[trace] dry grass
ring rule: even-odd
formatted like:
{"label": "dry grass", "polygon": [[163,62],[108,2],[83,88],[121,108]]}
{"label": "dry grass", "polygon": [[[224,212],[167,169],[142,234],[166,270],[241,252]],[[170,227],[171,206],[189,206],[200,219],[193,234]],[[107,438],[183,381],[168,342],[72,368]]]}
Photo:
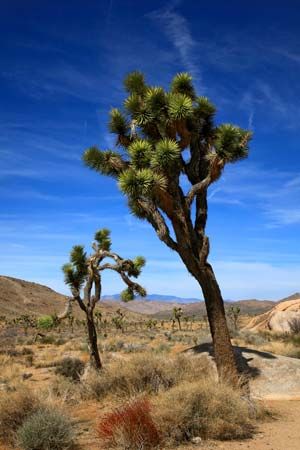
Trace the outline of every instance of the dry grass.
{"label": "dry grass", "polygon": [[234,340],[234,343],[238,345],[245,345],[255,349],[289,357],[300,358],[300,338],[298,335],[294,335],[286,333],[276,333],[268,331],[254,332],[247,330],[242,330],[237,336]]}
{"label": "dry grass", "polygon": [[0,400],[0,439],[6,443],[10,443],[14,441],[15,434],[17,430],[28,417],[40,407],[40,400],[30,392],[24,389],[10,393],[2,393]]}
{"label": "dry grass", "polygon": [[141,393],[156,394],[161,391],[168,389],[184,380],[188,381],[194,379],[200,375],[206,376],[210,371],[207,362],[205,358],[180,355],[173,357],[165,357],[151,353],[134,355],[127,359],[119,359],[112,362],[99,374],[92,373],[83,385],[83,396],[87,398],[95,398],[99,400],[110,394],[129,397]]}
{"label": "dry grass", "polygon": [[210,438],[225,440],[250,437],[254,431],[253,422],[253,408],[249,408],[249,402],[241,398],[240,392],[224,384],[219,384],[209,378],[203,378],[198,381],[192,382],[184,382],[166,392],[159,395],[155,401],[154,418],[165,441],[165,445],[177,445],[198,436],[205,439]]}

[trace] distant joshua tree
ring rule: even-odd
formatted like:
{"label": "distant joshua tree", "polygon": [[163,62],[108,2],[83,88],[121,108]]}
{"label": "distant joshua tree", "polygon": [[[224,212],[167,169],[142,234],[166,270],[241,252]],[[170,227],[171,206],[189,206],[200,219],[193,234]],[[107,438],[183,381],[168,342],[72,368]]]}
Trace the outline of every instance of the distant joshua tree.
{"label": "distant joshua tree", "polygon": [[[101,280],[101,273],[105,270],[112,270],[118,273],[127,287],[121,294],[122,300],[126,302],[132,300],[135,295],[145,296],[146,292],[144,288],[137,283],[132,281],[131,277],[138,278],[145,263],[145,259],[141,256],[137,257],[133,260],[123,258],[111,251],[111,247],[110,230],[103,229],[96,232],[92,246],[93,253],[88,257],[83,246],[78,245],[74,246],[70,254],[70,262],[66,264],[62,267],[65,277],[65,283],[70,287],[73,299],[85,313],[86,318],[90,356],[90,363],[95,369],[100,370],[102,366],[97,343],[97,335],[94,318],[94,311],[96,304],[100,301],[102,285]],[[113,262],[104,262],[108,259],[113,260]],[[80,295],[83,289],[83,297]]]}
{"label": "distant joshua tree", "polygon": [[240,316],[241,310],[239,306],[235,306],[233,305],[229,307],[228,314],[233,324],[235,331],[239,330],[238,329],[238,321]]}
{"label": "distant joshua tree", "polygon": [[117,330],[121,330],[123,334],[124,332],[124,322],[125,314],[119,309],[117,309],[115,316],[112,317],[112,321],[114,324]]}
{"label": "distant joshua tree", "polygon": [[[125,78],[125,88],[128,94],[123,109],[111,109],[110,131],[117,135],[117,145],[122,148],[120,152],[111,150],[102,151],[93,146],[85,152],[83,158],[88,167],[116,179],[122,192],[127,196],[130,209],[137,217],[147,220],[153,227],[161,241],[178,253],[189,272],[197,280],[203,291],[214,348],[214,354],[219,374],[227,376],[236,385],[238,374],[227,325],[223,300],[214,272],[208,261],[210,247],[206,229],[208,207],[207,196],[209,186],[220,178],[226,164],[235,162],[247,156],[251,132],[230,124],[214,125],[215,106],[205,97],[197,97],[190,74],[180,73],[175,76],[168,92],[161,87],[148,86],[145,82],[143,74],[139,72],[132,72]],[[172,225],[172,233],[168,228]]]}
{"label": "distant joshua tree", "polygon": [[177,321],[179,329],[179,330],[183,329],[181,327],[181,318],[183,314],[183,311],[181,307],[174,307],[173,310],[173,318]]}

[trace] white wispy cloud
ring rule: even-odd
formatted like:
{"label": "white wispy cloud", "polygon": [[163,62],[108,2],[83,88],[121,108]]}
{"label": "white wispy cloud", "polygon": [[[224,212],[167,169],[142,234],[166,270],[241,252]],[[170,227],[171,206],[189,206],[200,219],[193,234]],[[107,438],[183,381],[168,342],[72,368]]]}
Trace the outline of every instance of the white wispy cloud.
{"label": "white wispy cloud", "polygon": [[153,11],[146,15],[160,25],[166,36],[176,50],[180,58],[182,64],[185,69],[193,75],[197,84],[201,83],[201,88],[203,92],[202,78],[199,65],[199,58],[195,51],[197,46],[197,43],[193,37],[188,20],[179,12],[175,9],[180,2],[172,2],[164,8]]}

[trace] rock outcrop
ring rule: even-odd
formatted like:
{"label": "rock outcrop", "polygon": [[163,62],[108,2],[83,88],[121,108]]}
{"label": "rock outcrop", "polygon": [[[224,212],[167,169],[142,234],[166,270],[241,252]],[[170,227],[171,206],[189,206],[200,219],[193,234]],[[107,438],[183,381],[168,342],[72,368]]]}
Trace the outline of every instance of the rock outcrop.
{"label": "rock outcrop", "polygon": [[273,308],[269,311],[265,313],[255,317],[247,324],[246,329],[255,330],[268,330],[276,332],[291,332],[291,321],[292,321],[298,318],[300,322],[300,298],[292,300],[285,301],[278,304]]}

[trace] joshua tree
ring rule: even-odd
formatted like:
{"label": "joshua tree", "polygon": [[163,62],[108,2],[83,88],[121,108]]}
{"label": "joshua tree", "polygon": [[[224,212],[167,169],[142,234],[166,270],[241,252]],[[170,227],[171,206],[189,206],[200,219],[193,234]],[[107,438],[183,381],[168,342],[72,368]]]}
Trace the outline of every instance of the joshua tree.
{"label": "joshua tree", "polygon": [[220,375],[225,373],[235,382],[237,378],[237,371],[229,335],[222,296],[212,268],[208,261],[209,249],[209,239],[205,232],[207,219],[207,194],[209,186],[219,179],[226,164],[235,162],[247,156],[250,132],[230,124],[214,125],[215,106],[206,98],[197,96],[189,74],[180,73],[175,76],[168,92],[160,87],[147,86],[141,72],[132,72],[125,78],[125,88],[128,94],[122,109],[111,109],[110,130],[117,135],[117,144],[122,151],[107,150],[102,152],[96,147],[92,147],[85,151],[83,158],[87,166],[101,173],[116,179],[122,192],[127,196],[130,209],[137,217],[147,220],[152,226],[160,239],[171,249],[177,252],[190,273],[198,282],[202,289],[206,305],[217,367]]}
{"label": "joshua tree", "polygon": [[228,309],[228,314],[233,324],[235,331],[239,330],[238,329],[238,321],[240,314],[241,310],[239,306],[232,306],[234,305],[230,306],[229,311]]}
{"label": "joshua tree", "polygon": [[124,319],[125,315],[119,308],[116,312],[116,315],[112,317],[112,321],[114,324],[117,330],[121,330],[123,334],[124,332]]}
{"label": "joshua tree", "polygon": [[183,314],[182,308],[180,306],[179,308],[175,307],[173,309],[173,317],[178,323],[179,330],[181,330],[181,318]]}
{"label": "joshua tree", "polygon": [[[97,334],[94,319],[94,311],[96,304],[100,301],[102,285],[101,280],[101,272],[107,269],[112,270],[118,273],[127,287],[121,294],[122,300],[126,302],[132,300],[135,295],[145,296],[146,292],[143,287],[137,283],[132,281],[130,277],[138,277],[145,262],[144,257],[138,257],[133,260],[121,258],[118,254],[114,253],[110,250],[111,246],[110,231],[105,228],[96,232],[93,245],[92,244],[93,253],[88,257],[82,245],[74,246],[70,254],[70,262],[63,266],[63,270],[65,277],[65,283],[70,287],[74,301],[77,301],[80,308],[84,311],[86,318],[91,365],[97,370],[101,369],[102,365],[97,344]],[[114,262],[104,262],[108,259],[112,259]],[[83,288],[83,297],[80,295]]]}

